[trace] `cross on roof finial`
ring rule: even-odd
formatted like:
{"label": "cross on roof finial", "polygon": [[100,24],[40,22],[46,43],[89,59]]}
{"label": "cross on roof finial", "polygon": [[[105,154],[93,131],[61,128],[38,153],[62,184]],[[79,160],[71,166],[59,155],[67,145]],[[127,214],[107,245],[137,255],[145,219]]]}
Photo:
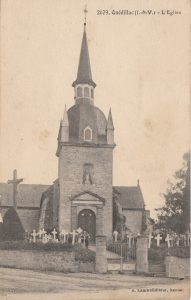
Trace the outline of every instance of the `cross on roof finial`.
{"label": "cross on roof finial", "polygon": [[87,4],[86,4],[83,11],[84,11],[84,28],[86,25],[86,16],[88,12],[87,8]]}

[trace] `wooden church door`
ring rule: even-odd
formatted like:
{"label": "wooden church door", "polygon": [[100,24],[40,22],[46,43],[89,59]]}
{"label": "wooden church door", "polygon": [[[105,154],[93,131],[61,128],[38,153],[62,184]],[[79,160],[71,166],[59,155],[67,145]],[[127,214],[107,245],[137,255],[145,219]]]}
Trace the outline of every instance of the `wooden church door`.
{"label": "wooden church door", "polygon": [[90,241],[95,241],[96,229],[96,218],[95,214],[92,210],[88,209],[83,209],[85,210],[80,211],[78,217],[78,227],[80,227],[84,230],[87,231],[90,236]]}

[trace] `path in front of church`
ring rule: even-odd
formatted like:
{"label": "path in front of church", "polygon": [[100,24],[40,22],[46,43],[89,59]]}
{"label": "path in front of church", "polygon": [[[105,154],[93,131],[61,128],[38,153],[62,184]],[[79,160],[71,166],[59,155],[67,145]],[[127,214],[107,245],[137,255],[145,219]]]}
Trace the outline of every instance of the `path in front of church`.
{"label": "path in front of church", "polygon": [[[0,299],[6,300],[13,299],[36,299],[50,299],[63,300],[78,299],[89,300],[91,295],[91,300],[98,299],[140,299],[154,299],[167,299],[175,299],[181,297],[182,298],[189,286],[189,281],[185,279],[181,281],[173,279],[138,276],[133,275],[107,274],[103,275],[99,274],[81,273],[68,273],[48,272],[44,272],[28,270],[22,270],[6,268],[0,268]],[[151,289],[162,289],[165,290],[161,292],[158,290],[154,291]],[[150,289],[150,291],[146,293],[142,289]],[[172,291],[169,289],[178,289],[181,291]],[[111,297],[109,296],[111,292]]]}

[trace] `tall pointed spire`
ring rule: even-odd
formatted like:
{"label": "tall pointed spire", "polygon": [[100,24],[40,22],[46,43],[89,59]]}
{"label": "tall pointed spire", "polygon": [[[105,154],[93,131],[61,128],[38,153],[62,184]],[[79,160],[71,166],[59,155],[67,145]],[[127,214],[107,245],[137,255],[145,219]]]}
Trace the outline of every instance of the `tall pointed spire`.
{"label": "tall pointed spire", "polygon": [[67,111],[66,106],[65,104],[65,108],[62,121],[62,125],[64,126],[68,126],[69,124]]}
{"label": "tall pointed spire", "polygon": [[110,107],[108,118],[106,130],[107,136],[107,143],[110,144],[114,144],[114,127],[112,118],[111,109]]}
{"label": "tall pointed spire", "polygon": [[[88,84],[94,87],[94,89],[96,85],[92,79],[92,76],[90,63],[88,47],[86,31],[86,16],[85,14],[84,29],[83,36],[82,40],[80,56],[79,62],[77,75],[77,79],[73,82],[72,86],[74,87],[78,84]],[[85,8],[84,12],[87,13],[87,11]]]}
{"label": "tall pointed spire", "polygon": [[115,130],[114,129],[113,120],[112,118],[111,109],[110,107],[108,118],[107,125],[107,129]]}

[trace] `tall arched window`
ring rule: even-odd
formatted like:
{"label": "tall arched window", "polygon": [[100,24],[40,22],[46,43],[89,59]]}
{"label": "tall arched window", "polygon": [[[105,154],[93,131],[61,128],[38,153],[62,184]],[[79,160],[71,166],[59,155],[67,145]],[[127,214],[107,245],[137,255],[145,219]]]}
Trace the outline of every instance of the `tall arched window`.
{"label": "tall arched window", "polygon": [[82,87],[78,86],[77,89],[77,97],[82,97]]}
{"label": "tall arched window", "polygon": [[86,87],[84,89],[84,95],[85,97],[89,97],[89,89],[90,88]]}
{"label": "tall arched window", "polygon": [[92,141],[92,130],[89,126],[85,128],[84,131],[84,140],[87,141]]}

